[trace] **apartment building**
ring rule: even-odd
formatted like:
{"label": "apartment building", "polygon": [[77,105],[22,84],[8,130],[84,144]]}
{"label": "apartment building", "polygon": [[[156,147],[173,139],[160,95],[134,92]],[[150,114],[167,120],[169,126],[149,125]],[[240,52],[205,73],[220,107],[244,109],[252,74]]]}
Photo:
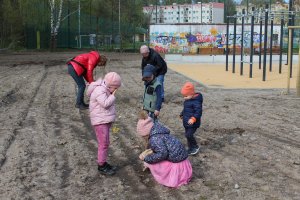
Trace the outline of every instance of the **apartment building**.
{"label": "apartment building", "polygon": [[[271,4],[271,13],[276,13],[276,15],[272,15],[274,24],[280,24],[281,20],[280,12],[288,11],[288,4],[284,3],[276,2],[278,3]],[[257,6],[253,4],[250,3],[248,7],[248,13],[251,14],[252,12],[252,7],[255,7],[255,16],[254,23],[256,23],[256,24],[260,22],[260,16],[264,17],[265,7]],[[242,14],[242,10],[245,9],[245,13],[247,13],[247,7],[242,5],[238,5],[237,7],[236,5],[237,16],[241,16]],[[247,16],[249,17],[244,18],[244,23],[251,23],[251,16]],[[242,23],[242,17],[238,17],[237,19],[237,23]],[[285,16],[286,19],[284,20],[287,20],[287,16]],[[271,17],[270,13],[269,16],[270,17]]]}
{"label": "apartment building", "polygon": [[164,24],[185,23],[202,23],[206,24],[219,23],[224,23],[224,3],[217,3],[213,2],[209,3],[203,3],[199,2],[195,4],[178,4],[174,3],[171,5],[152,5],[143,7],[143,11],[149,18],[151,24]]}

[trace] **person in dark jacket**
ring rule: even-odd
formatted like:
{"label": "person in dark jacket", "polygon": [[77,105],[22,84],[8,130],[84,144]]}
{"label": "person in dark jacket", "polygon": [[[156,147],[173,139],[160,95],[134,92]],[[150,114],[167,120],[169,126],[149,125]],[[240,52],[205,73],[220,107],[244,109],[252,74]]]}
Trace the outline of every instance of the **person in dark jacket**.
{"label": "person in dark jacket", "polygon": [[186,82],[182,88],[181,93],[185,99],[183,107],[183,111],[181,112],[180,117],[182,118],[184,129],[185,127],[185,135],[187,139],[188,147],[188,154],[190,155],[194,155],[198,153],[200,148],[194,136],[196,130],[200,127],[201,123],[202,111],[203,97],[201,93],[195,93],[194,86],[191,82]]}
{"label": "person in dark jacket", "polygon": [[167,72],[167,65],[164,59],[161,57],[159,53],[158,53],[153,49],[145,45],[142,45],[140,48],[140,53],[143,55],[141,67],[143,74],[144,69],[147,64],[151,64],[151,65],[155,66],[155,74],[154,74],[157,79],[161,84],[162,88],[162,92],[161,97],[162,97],[162,101],[164,101],[164,79],[165,75]]}
{"label": "person in dark jacket", "polygon": [[146,110],[151,118],[156,119],[159,115],[162,103],[161,92],[162,88],[161,84],[154,75],[155,71],[155,67],[149,64],[144,68],[143,73],[143,79],[145,87],[143,99],[143,109]]}
{"label": "person in dark jacket", "polygon": [[97,65],[100,66],[105,66],[106,64],[107,59],[104,55],[100,56],[100,54],[96,51],[91,51],[91,52],[78,55],[67,62],[68,66],[68,72],[72,78],[73,78],[76,83],[78,87],[78,89],[75,107],[81,109],[88,109],[88,104],[85,104],[84,99],[84,92],[86,87],[85,80],[89,83],[94,82],[93,73],[93,71]]}
{"label": "person in dark jacket", "polygon": [[157,121],[153,122],[153,120],[146,114],[140,118],[137,125],[137,134],[145,139],[148,143],[148,148],[150,149],[150,153],[146,154],[144,153],[140,154],[139,158],[143,161],[145,166],[149,168],[156,181],[166,186],[171,187],[178,187],[189,182],[192,176],[192,167],[190,162],[188,159],[188,154],[183,144],[174,136],[170,134],[170,130]]}

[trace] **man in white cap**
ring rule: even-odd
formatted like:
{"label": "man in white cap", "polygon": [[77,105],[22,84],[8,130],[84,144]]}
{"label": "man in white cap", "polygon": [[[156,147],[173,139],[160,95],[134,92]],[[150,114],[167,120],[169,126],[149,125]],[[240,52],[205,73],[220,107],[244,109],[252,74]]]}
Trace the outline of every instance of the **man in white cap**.
{"label": "man in white cap", "polygon": [[140,52],[142,55],[143,56],[141,65],[142,73],[143,74],[144,69],[147,64],[153,65],[155,68],[155,72],[154,74],[157,79],[161,84],[162,88],[162,93],[161,91],[162,97],[161,95],[163,103],[164,101],[164,77],[167,72],[167,65],[163,58],[161,57],[159,53],[158,53],[153,49],[145,45],[142,45],[140,48]]}

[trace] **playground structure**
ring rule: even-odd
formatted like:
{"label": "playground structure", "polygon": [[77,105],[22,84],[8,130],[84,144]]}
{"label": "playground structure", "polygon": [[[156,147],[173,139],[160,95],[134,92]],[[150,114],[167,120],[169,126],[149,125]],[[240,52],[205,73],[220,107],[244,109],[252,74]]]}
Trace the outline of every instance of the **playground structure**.
{"label": "playground structure", "polygon": [[[266,81],[267,62],[268,40],[268,29],[270,25],[269,58],[269,71],[272,71],[273,40],[274,17],[280,17],[281,21],[280,26],[280,34],[279,57],[279,73],[283,72],[282,71],[283,39],[283,30],[285,23],[285,19],[289,20],[288,25],[289,23],[288,30],[289,35],[288,42],[288,55],[287,59],[288,69],[288,76],[287,93],[289,93],[289,83],[292,76],[292,60],[293,55],[292,50],[293,50],[294,30],[300,28],[300,26],[293,26],[296,13],[295,11],[282,11],[278,12],[270,10],[267,3],[264,10],[260,9],[256,10],[253,6],[250,12],[246,14],[244,8],[241,15],[227,16],[226,37],[226,71],[230,70],[229,69],[228,61],[229,53],[229,37],[232,35],[229,32],[229,23],[230,19],[233,19],[233,29],[232,68],[232,73],[235,73],[236,56],[236,52],[237,24],[237,18],[242,18],[241,29],[240,66],[240,75],[243,75],[244,63],[249,63],[249,78],[252,78],[253,64],[254,47],[253,43],[254,31],[254,26],[255,18],[257,18],[259,22],[260,27],[259,38],[259,51],[257,52],[259,57],[259,69],[263,69],[263,75],[262,80]],[[251,29],[250,33],[251,37],[250,42],[250,60],[249,62],[245,60],[244,43],[244,23],[246,18],[251,18]],[[300,69],[299,70],[297,77],[297,95],[300,96],[300,77]],[[263,63],[262,60],[262,52],[263,54]],[[263,28],[263,21],[264,23],[264,31]],[[300,51],[299,54],[300,57]]]}
{"label": "playground structure", "polygon": [[[300,26],[290,26],[288,27],[289,31],[289,37],[288,54],[288,68],[287,85],[287,94],[291,93],[290,92],[290,85],[291,71],[290,71],[292,68],[292,44],[293,32],[292,30],[296,29],[300,29]],[[298,57],[299,55],[298,66],[298,70],[296,84],[296,92],[297,96],[300,96],[300,49],[299,47],[299,52]]]}

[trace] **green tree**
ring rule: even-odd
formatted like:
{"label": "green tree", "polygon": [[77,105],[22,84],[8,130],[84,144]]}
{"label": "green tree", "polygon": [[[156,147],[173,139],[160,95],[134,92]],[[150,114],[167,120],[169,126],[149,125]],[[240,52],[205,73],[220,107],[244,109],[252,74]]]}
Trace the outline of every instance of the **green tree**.
{"label": "green tree", "polygon": [[63,4],[63,0],[49,0],[50,10],[50,19],[51,35],[51,39],[50,46],[51,50],[57,49],[56,48],[56,43],[59,30],[62,17]]}
{"label": "green tree", "polygon": [[5,47],[16,48],[21,45],[23,47],[26,39],[26,29],[30,27],[36,30],[44,30],[49,20],[48,4],[47,6],[48,1],[46,0],[40,1],[42,0],[0,0],[0,16],[1,22],[0,41],[0,46],[1,48]]}
{"label": "green tree", "polygon": [[23,21],[19,11],[19,6],[18,1],[3,0],[2,3],[1,9],[2,17],[2,28],[3,26],[1,37],[1,42],[3,46],[8,46],[11,48],[15,48],[19,46],[22,38],[23,32]]}
{"label": "green tree", "polygon": [[[43,1],[39,0],[19,0],[19,7],[20,13],[22,17],[23,23],[24,26],[28,26],[33,27],[37,30],[45,30],[49,23],[50,15],[50,11],[48,1],[44,0]],[[31,9],[35,7],[34,11]]]}
{"label": "green tree", "polygon": [[255,5],[257,7],[263,7],[264,9],[265,5],[266,4],[276,4],[277,2],[281,3],[285,3],[284,0],[263,0],[265,1],[257,0],[241,0],[240,5],[248,6],[247,5],[247,4],[250,5]]}
{"label": "green tree", "polygon": [[235,14],[236,10],[236,3],[232,0],[222,0],[224,4],[224,21],[227,22],[228,18],[227,20],[227,16],[233,16]]}

